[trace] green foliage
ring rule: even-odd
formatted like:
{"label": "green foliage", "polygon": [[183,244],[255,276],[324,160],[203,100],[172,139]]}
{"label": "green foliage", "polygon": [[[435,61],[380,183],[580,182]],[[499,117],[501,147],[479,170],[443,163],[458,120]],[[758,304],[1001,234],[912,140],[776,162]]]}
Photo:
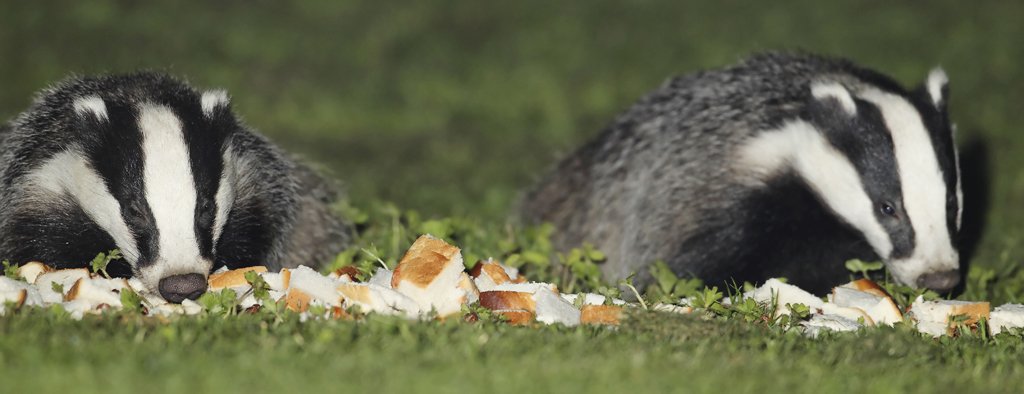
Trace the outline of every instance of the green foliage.
{"label": "green foliage", "polygon": [[867,262],[857,259],[852,259],[845,262],[846,269],[853,273],[859,273],[865,278],[869,278],[869,274],[872,272],[880,271],[885,268],[883,262]]}
{"label": "green foliage", "polygon": [[[231,316],[237,314],[238,304],[238,294],[233,290],[229,288],[225,288],[218,292],[207,292],[201,296],[197,301],[209,315]],[[251,271],[245,274],[256,273]]]}
{"label": "green foliage", "polygon": [[[130,288],[126,287],[120,290],[120,298],[123,312],[127,314],[141,314],[145,310],[143,297]],[[54,285],[58,284],[55,281]]]}
{"label": "green foliage", "polygon": [[89,265],[94,273],[100,274],[107,279],[111,276],[107,273],[106,268],[110,262],[123,258],[119,249],[114,249],[105,253],[101,252],[91,261]]}
{"label": "green foliage", "polygon": [[655,280],[646,290],[645,297],[650,301],[654,303],[678,303],[681,298],[686,297],[693,297],[704,287],[704,283],[700,279],[694,278],[680,278],[675,275],[665,262],[658,261],[651,265],[650,270],[651,275]]}
{"label": "green foliage", "polygon": [[18,264],[11,264],[8,260],[4,260],[0,263],[3,267],[3,275],[8,278],[17,280],[21,280],[20,275],[18,275]]}

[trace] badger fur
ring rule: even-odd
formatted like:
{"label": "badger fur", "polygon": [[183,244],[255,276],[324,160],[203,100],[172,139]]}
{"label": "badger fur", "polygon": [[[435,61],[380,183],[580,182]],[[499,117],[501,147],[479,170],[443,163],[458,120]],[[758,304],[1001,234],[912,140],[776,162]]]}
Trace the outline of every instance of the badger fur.
{"label": "badger fur", "polygon": [[768,53],[753,56],[734,66],[671,79],[622,114],[596,138],[565,159],[524,198],[524,217],[533,222],[551,222],[557,227],[556,243],[564,248],[590,241],[609,256],[603,272],[613,280],[637,272],[642,285],[651,279],[644,265],[663,259],[678,275],[691,275],[713,283],[755,281],[781,276],[818,293],[849,277],[843,263],[849,259],[882,260],[895,280],[913,286],[947,291],[959,282],[957,238],[961,219],[962,202],[957,155],[947,112],[947,77],[936,67],[917,90],[906,90],[890,78],[845,60],[804,54]]}
{"label": "badger fur", "polygon": [[241,123],[231,110],[227,94],[220,90],[200,92],[169,76],[152,73],[68,79],[40,93],[31,107],[0,131],[0,258],[19,263],[38,260],[60,268],[83,267],[99,252],[120,248],[125,262],[110,268],[116,275],[137,277],[148,289],[173,302],[196,297],[206,290],[206,277],[214,268],[265,265],[272,269],[321,263],[331,258],[351,240],[348,224],[333,215],[330,206],[337,197],[332,187],[310,169],[294,161],[260,135]]}

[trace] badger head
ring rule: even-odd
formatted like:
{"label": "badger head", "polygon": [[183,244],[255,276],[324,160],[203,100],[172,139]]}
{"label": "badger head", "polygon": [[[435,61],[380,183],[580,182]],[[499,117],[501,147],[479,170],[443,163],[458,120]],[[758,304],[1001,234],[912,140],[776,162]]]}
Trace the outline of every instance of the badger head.
{"label": "badger head", "polygon": [[[230,111],[227,95],[222,91],[197,92],[179,82],[164,76],[143,75],[72,83],[43,98],[43,110],[63,114],[65,120],[39,128],[60,128],[71,137],[62,142],[27,175],[31,185],[53,196],[54,201],[66,201],[77,209],[59,212],[83,212],[88,222],[120,249],[134,276],[149,290],[172,302],[196,298],[207,290],[206,278],[217,259],[221,239],[236,197],[232,168],[237,164],[229,143],[243,128]],[[45,248],[59,248],[64,245],[45,245]],[[59,136],[58,130],[49,130],[50,135]],[[34,253],[48,253],[40,246]],[[57,116],[35,116],[40,120]],[[65,236],[52,231],[54,237]],[[266,240],[257,236],[254,242]],[[24,127],[34,126],[26,121]]]}
{"label": "badger head", "polygon": [[769,175],[785,169],[797,173],[828,208],[843,221],[860,232],[897,281],[907,285],[945,291],[952,289],[960,281],[959,258],[956,242],[961,222],[962,202],[958,158],[947,113],[947,77],[938,67],[930,73],[920,88],[909,93],[883,76],[865,72],[855,75],[824,76],[809,83],[806,104],[798,118],[785,122],[780,128],[761,133],[742,148],[741,161],[761,175]]}

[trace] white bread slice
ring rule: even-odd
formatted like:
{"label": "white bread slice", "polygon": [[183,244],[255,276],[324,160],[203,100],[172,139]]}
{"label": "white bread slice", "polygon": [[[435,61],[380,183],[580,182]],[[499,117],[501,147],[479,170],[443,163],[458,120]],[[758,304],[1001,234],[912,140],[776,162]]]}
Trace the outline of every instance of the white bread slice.
{"label": "white bread slice", "polygon": [[965,324],[971,325],[975,324],[982,318],[988,319],[990,315],[990,304],[986,302],[960,301],[952,300],[925,301],[922,296],[918,296],[911,305],[909,313],[917,322],[918,331],[935,336],[948,335],[952,333],[951,316],[966,315]]}
{"label": "white bread slice", "polygon": [[[77,269],[67,269],[48,272],[39,275],[36,279],[35,285],[45,303],[58,303],[64,301],[65,295],[78,280],[92,277],[90,273],[86,268],[79,268]],[[63,293],[58,293],[53,290],[53,283],[56,283],[63,288]]]}
{"label": "white bread slice", "polygon": [[1007,329],[1024,327],[1024,304],[1006,304],[997,307],[991,312],[988,324],[990,328],[991,334],[995,335]]}
{"label": "white bread slice", "polygon": [[790,314],[790,311],[786,304],[802,304],[809,307],[812,311],[823,308],[825,303],[819,298],[808,292],[793,285],[781,282],[777,279],[773,278],[768,280],[761,286],[744,294],[744,298],[751,298],[760,303],[771,303],[774,298],[777,305],[775,305],[776,315]]}
{"label": "white bread slice", "polygon": [[[580,296],[584,297],[581,305],[604,305],[607,298],[603,295],[592,293],[583,293],[581,294],[561,294],[562,298],[571,304],[576,305],[577,300]],[[626,301],[619,299],[612,299],[612,305],[625,305]]]}
{"label": "white bread slice", "polygon": [[476,263],[469,273],[478,288],[482,291],[487,291],[494,290],[497,285],[508,283],[512,283],[512,279],[508,274],[504,267],[500,264],[491,259],[484,261],[480,261]]}
{"label": "white bread slice", "polygon": [[245,273],[250,272],[263,273],[267,272],[267,268],[263,266],[252,266],[211,274],[208,278],[208,291],[218,291],[225,288],[248,287],[250,286],[245,277]]}
{"label": "white bread slice", "polygon": [[580,323],[585,324],[614,325],[619,325],[623,311],[623,307],[616,305],[598,305],[584,305],[581,310]]}
{"label": "white bread slice", "polygon": [[345,307],[358,306],[361,312],[373,312],[390,315],[401,315],[412,318],[418,317],[421,312],[420,304],[405,295],[386,287],[370,283],[353,283],[337,284],[337,290],[343,297]]}
{"label": "white bread slice", "polygon": [[35,284],[37,278],[40,274],[52,271],[53,269],[38,261],[33,261],[19,266],[17,271],[18,275],[29,283]]}
{"label": "white bread slice", "polygon": [[881,297],[892,298],[892,296],[883,288],[874,281],[864,278],[866,279],[861,279],[855,280],[840,286],[840,287],[862,291]]}
{"label": "white bread slice", "polygon": [[855,320],[836,315],[827,315],[815,314],[807,321],[799,323],[803,328],[804,334],[813,337],[817,337],[821,331],[836,331],[840,332],[857,330],[863,326]]}
{"label": "white bread slice", "polygon": [[391,271],[382,267],[378,267],[375,271],[374,275],[366,282],[391,289],[392,288],[391,283],[393,276]]}
{"label": "white bread slice", "polygon": [[337,282],[329,278],[306,266],[300,266],[291,270],[287,299],[291,300],[295,297],[303,298],[303,294],[311,299],[306,302],[313,300],[317,300],[328,306],[341,306],[341,296],[336,289]]}
{"label": "white bread slice", "polygon": [[440,318],[459,312],[467,300],[465,291],[457,287],[465,268],[460,249],[430,235],[423,235],[417,239],[402,258],[392,274],[391,287],[417,302],[423,311],[434,310]]}
{"label": "white bread slice", "polygon": [[88,302],[95,306],[106,304],[112,307],[121,307],[120,291],[125,288],[129,288],[127,280],[120,278],[109,279],[103,278],[81,278],[67,292],[65,299],[67,301],[82,300]]}
{"label": "white bread slice", "polygon": [[693,307],[686,305],[676,305],[664,303],[657,303],[650,308],[655,311],[670,313],[684,314],[688,314],[693,312]]}
{"label": "white bread slice", "polygon": [[63,302],[61,305],[64,310],[70,314],[72,318],[79,320],[83,318],[85,314],[96,314],[100,313],[100,310],[95,308],[95,304],[88,300],[80,299],[78,300]]}
{"label": "white bread slice", "polygon": [[6,303],[11,302],[15,303],[15,308],[19,308],[26,305],[31,306],[42,305],[43,301],[41,296],[34,286],[28,283],[22,281],[9,278],[5,276],[0,276],[0,317],[6,313]]}
{"label": "white bread slice", "polygon": [[290,271],[283,268],[281,272],[271,272],[261,273],[260,275],[271,291],[283,292],[287,290],[290,279]]}
{"label": "white bread slice", "polygon": [[842,286],[834,288],[829,297],[831,302],[841,307],[847,307],[856,308],[865,312],[871,319],[875,323],[891,326],[897,322],[902,321],[902,314],[891,298],[884,296],[879,296],[877,292],[868,292],[859,290],[855,288]]}
{"label": "white bread slice", "polygon": [[570,327],[580,324],[580,311],[547,287],[536,287],[534,292],[496,290],[481,292],[480,297],[481,306],[495,311],[512,310],[523,310],[533,312],[537,321],[549,324],[560,323]]}

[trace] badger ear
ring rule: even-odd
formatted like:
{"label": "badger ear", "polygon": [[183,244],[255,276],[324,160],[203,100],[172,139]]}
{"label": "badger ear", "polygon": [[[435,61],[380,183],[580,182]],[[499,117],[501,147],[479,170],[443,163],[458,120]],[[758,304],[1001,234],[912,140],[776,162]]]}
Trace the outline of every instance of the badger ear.
{"label": "badger ear", "polygon": [[944,108],[947,100],[948,92],[948,78],[946,73],[941,67],[937,66],[930,71],[927,77],[924,85],[926,91],[934,106],[940,110]]}
{"label": "badger ear", "polygon": [[229,105],[230,101],[229,97],[226,91],[221,89],[216,89],[203,92],[201,96],[201,105],[203,113],[207,116],[212,116],[215,110],[221,107],[225,107]]}
{"label": "badger ear", "polygon": [[848,90],[843,86],[836,82],[813,82],[810,88],[812,96],[817,100],[822,102],[835,100],[845,113],[851,116],[856,115],[857,111],[856,103]]}
{"label": "badger ear", "polygon": [[76,113],[81,116],[93,115],[98,120],[106,121],[108,117],[106,105],[101,97],[94,95],[79,97],[73,101],[73,106]]}

